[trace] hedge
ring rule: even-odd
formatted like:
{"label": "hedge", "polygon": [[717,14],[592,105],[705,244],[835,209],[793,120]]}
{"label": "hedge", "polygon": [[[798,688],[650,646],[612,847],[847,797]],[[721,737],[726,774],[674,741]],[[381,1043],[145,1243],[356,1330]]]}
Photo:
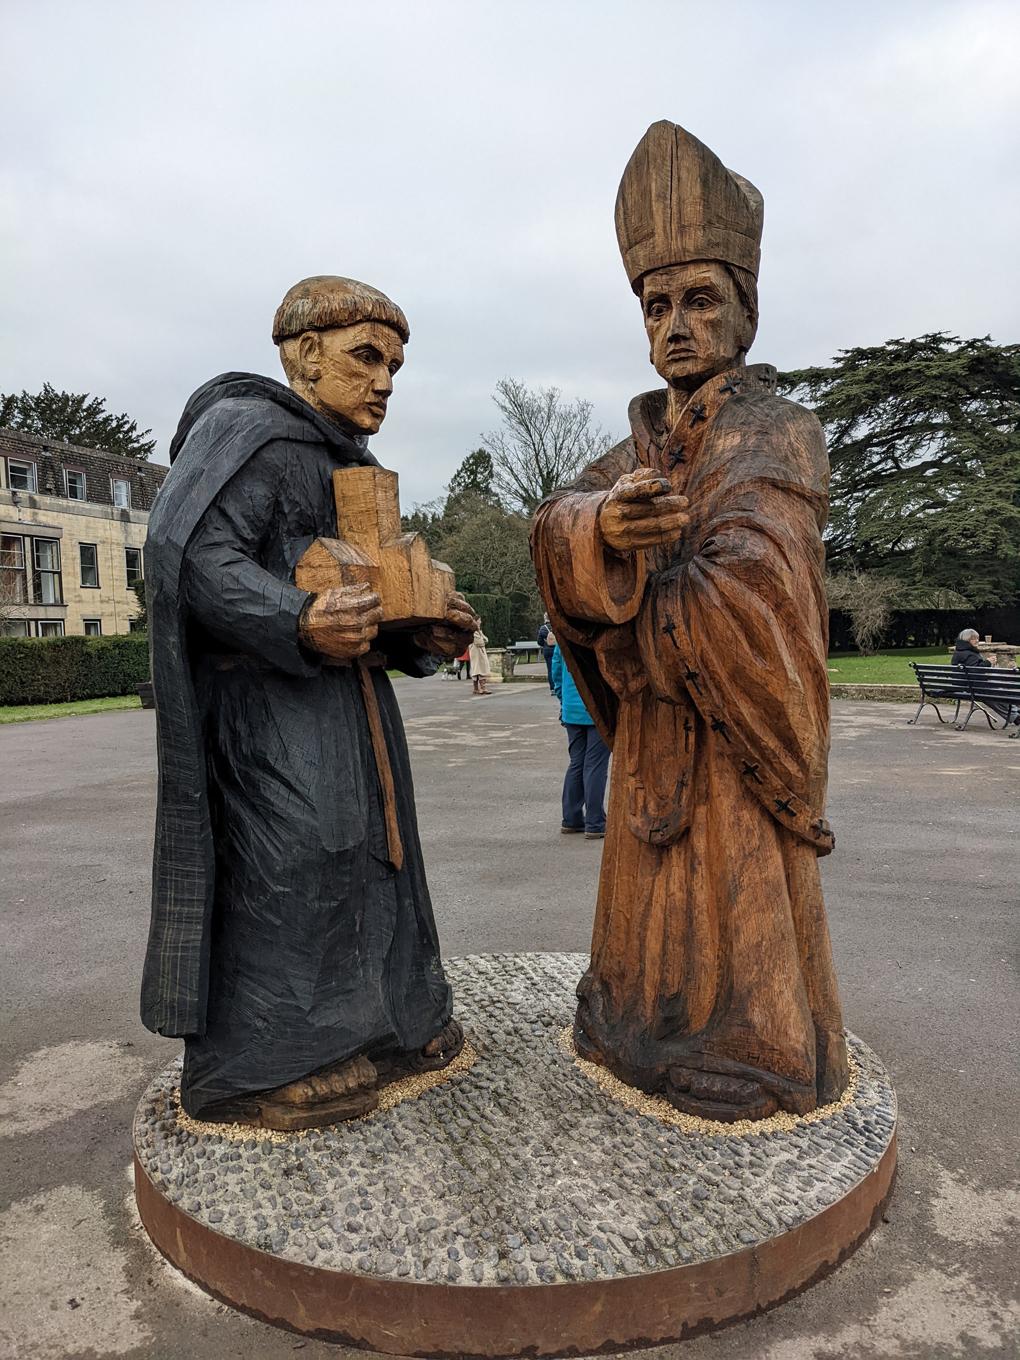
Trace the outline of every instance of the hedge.
{"label": "hedge", "polygon": [[149,679],[148,641],[144,632],[101,638],[74,636],[46,639],[10,637],[0,638],[0,706],[54,703],[123,695],[134,693],[137,685]]}
{"label": "hedge", "polygon": [[[884,649],[936,647],[940,645],[950,646],[963,629],[973,627],[982,637],[989,633],[997,642],[1020,643],[1020,610],[1015,606],[995,606],[958,610],[915,610],[893,611],[878,646]],[[842,610],[831,610],[829,616],[829,652],[857,651],[849,614]]]}

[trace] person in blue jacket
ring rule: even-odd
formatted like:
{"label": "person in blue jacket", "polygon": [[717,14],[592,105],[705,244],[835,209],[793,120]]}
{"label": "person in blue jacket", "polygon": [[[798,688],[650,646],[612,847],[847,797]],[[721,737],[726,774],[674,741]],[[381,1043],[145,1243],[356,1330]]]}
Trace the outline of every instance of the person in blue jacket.
{"label": "person in blue jacket", "polygon": [[565,776],[562,795],[562,834],[584,833],[586,839],[601,839],[605,837],[606,818],[604,796],[610,752],[597,730],[585,707],[557,644],[554,651],[551,666],[553,690],[561,704],[561,720],[568,734],[569,765]]}

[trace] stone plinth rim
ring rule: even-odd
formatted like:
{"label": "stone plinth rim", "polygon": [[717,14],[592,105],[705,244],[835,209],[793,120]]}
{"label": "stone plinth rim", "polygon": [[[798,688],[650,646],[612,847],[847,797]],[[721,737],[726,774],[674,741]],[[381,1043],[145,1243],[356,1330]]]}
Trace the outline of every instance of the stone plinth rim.
{"label": "stone plinth rim", "polygon": [[[223,1302],[265,1322],[298,1334],[386,1354],[483,1360],[527,1354],[551,1358],[613,1352],[679,1342],[752,1317],[791,1299],[831,1273],[865,1240],[881,1217],[893,1191],[897,1150],[895,1131],[875,1168],[845,1196],[799,1227],[724,1257],[643,1274],[589,1282],[480,1286],[383,1279],[335,1272],[281,1258],[216,1232],[176,1207],[162,1195],[134,1156],[136,1198],[143,1225],[159,1251],[192,1281]],[[512,1303],[523,1304],[529,1323],[523,1336],[515,1337]],[[422,1301],[439,1306],[422,1310]]]}

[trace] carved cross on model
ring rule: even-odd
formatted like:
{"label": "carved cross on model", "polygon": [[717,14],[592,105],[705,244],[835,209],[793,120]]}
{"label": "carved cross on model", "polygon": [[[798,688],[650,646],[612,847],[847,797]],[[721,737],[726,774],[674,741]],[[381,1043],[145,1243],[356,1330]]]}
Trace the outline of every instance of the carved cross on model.
{"label": "carved cross on model", "polygon": [[367,583],[381,598],[383,614],[382,629],[414,628],[443,621],[455,586],[452,568],[433,560],[426,544],[419,534],[401,532],[397,474],[373,465],[336,469],[333,475],[339,539],[316,538],[297,564],[294,581],[299,588],[315,594],[338,586]]}

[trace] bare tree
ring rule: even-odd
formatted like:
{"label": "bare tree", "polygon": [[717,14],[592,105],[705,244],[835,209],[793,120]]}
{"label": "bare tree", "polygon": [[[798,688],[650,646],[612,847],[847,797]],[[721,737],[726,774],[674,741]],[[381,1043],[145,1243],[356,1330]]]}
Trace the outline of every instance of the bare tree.
{"label": "bare tree", "polygon": [[495,487],[508,501],[529,516],[547,495],[573,478],[586,465],[606,453],[615,441],[598,426],[591,423],[592,403],[582,399],[567,404],[558,388],[542,388],[532,391],[515,379],[507,378],[499,382],[493,399],[504,421],[500,429],[482,437],[483,446],[492,458]]}
{"label": "bare tree", "polygon": [[843,609],[850,615],[851,631],[861,655],[873,655],[889,621],[891,610],[902,590],[902,582],[854,567],[826,578],[826,591],[829,607]]}

